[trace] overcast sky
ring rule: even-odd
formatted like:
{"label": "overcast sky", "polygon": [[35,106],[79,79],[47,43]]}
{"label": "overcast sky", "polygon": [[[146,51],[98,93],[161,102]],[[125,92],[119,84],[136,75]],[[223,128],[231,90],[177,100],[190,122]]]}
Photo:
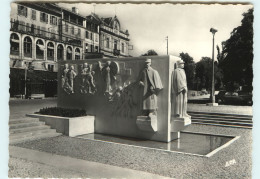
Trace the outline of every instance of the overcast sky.
{"label": "overcast sky", "polygon": [[[177,55],[178,56],[180,52],[188,53],[193,57],[195,61],[199,61],[204,56],[212,57],[212,35],[209,30],[212,26],[218,30],[215,36],[215,45],[221,45],[221,42],[226,40],[230,37],[230,33],[233,29],[241,24],[242,14],[254,6],[251,5],[211,5],[187,4],[185,5],[165,4],[97,4],[95,6],[95,13],[102,17],[113,17],[117,15],[123,29],[128,29],[130,34],[130,42],[134,49],[129,53],[134,56],[140,56],[150,49],[154,49],[159,55],[166,55],[166,36],[169,36],[169,54]],[[74,6],[78,7],[80,15],[88,15],[94,11],[94,5],[92,4],[79,3],[75,4],[66,4],[62,3],[59,5],[70,9]],[[215,55],[217,54],[215,50]]]}

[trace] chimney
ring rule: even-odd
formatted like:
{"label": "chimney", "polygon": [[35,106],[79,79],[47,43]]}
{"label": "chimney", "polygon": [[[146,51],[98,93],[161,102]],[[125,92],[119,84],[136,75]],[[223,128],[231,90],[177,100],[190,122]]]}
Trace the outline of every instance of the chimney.
{"label": "chimney", "polygon": [[77,15],[79,13],[78,8],[74,7],[72,7],[72,12],[76,13]]}

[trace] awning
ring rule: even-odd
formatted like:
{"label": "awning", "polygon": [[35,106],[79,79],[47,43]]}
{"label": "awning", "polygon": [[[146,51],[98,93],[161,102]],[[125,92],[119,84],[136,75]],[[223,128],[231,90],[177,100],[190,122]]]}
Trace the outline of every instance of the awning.
{"label": "awning", "polygon": [[12,43],[13,42],[19,43],[19,39],[11,39]]}
{"label": "awning", "polygon": [[70,48],[67,48],[67,52],[69,53],[73,53],[72,52]]}
{"label": "awning", "polygon": [[76,53],[74,54],[79,56],[81,54],[78,52],[74,52]]}
{"label": "awning", "polygon": [[46,48],[50,49],[54,49],[54,47],[49,46]]}
{"label": "awning", "polygon": [[44,51],[42,50],[46,50],[45,49],[44,45],[38,44],[37,45],[40,49],[40,50]]}

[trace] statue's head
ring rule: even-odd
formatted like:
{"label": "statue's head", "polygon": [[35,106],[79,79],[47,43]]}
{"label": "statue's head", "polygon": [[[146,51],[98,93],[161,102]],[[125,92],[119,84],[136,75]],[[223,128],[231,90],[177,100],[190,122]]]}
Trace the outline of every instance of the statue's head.
{"label": "statue's head", "polygon": [[83,66],[83,68],[88,68],[88,63],[84,63]]}
{"label": "statue's head", "polygon": [[68,68],[68,64],[65,64],[64,67],[66,70]]}
{"label": "statue's head", "polygon": [[182,60],[178,60],[177,63],[177,68],[182,68],[183,70],[185,62]]}
{"label": "statue's head", "polygon": [[145,68],[149,68],[151,65],[151,59],[146,59],[145,64]]}
{"label": "statue's head", "polygon": [[106,66],[110,66],[111,62],[112,61],[107,61],[106,64]]}
{"label": "statue's head", "polygon": [[74,70],[74,66],[70,66],[70,70]]}

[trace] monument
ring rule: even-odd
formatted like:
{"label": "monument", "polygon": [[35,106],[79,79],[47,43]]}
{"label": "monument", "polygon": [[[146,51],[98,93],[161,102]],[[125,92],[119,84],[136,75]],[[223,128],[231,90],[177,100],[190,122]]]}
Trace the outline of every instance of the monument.
{"label": "monument", "polygon": [[[60,61],[58,75],[58,107],[86,109],[88,114],[95,117],[95,133],[107,134],[121,136],[152,140],[166,142],[179,138],[180,131],[184,129],[189,123],[190,118],[185,111],[186,107],[179,107],[183,112],[177,115],[176,111],[177,105],[181,105],[175,99],[174,94],[175,85],[173,83],[177,69],[173,68],[180,62],[180,57],[170,56],[152,56],[148,58],[143,57],[100,59],[93,59],[73,61]],[[186,105],[184,97],[188,95],[183,90],[182,95],[179,99],[183,98],[182,105]]]}

